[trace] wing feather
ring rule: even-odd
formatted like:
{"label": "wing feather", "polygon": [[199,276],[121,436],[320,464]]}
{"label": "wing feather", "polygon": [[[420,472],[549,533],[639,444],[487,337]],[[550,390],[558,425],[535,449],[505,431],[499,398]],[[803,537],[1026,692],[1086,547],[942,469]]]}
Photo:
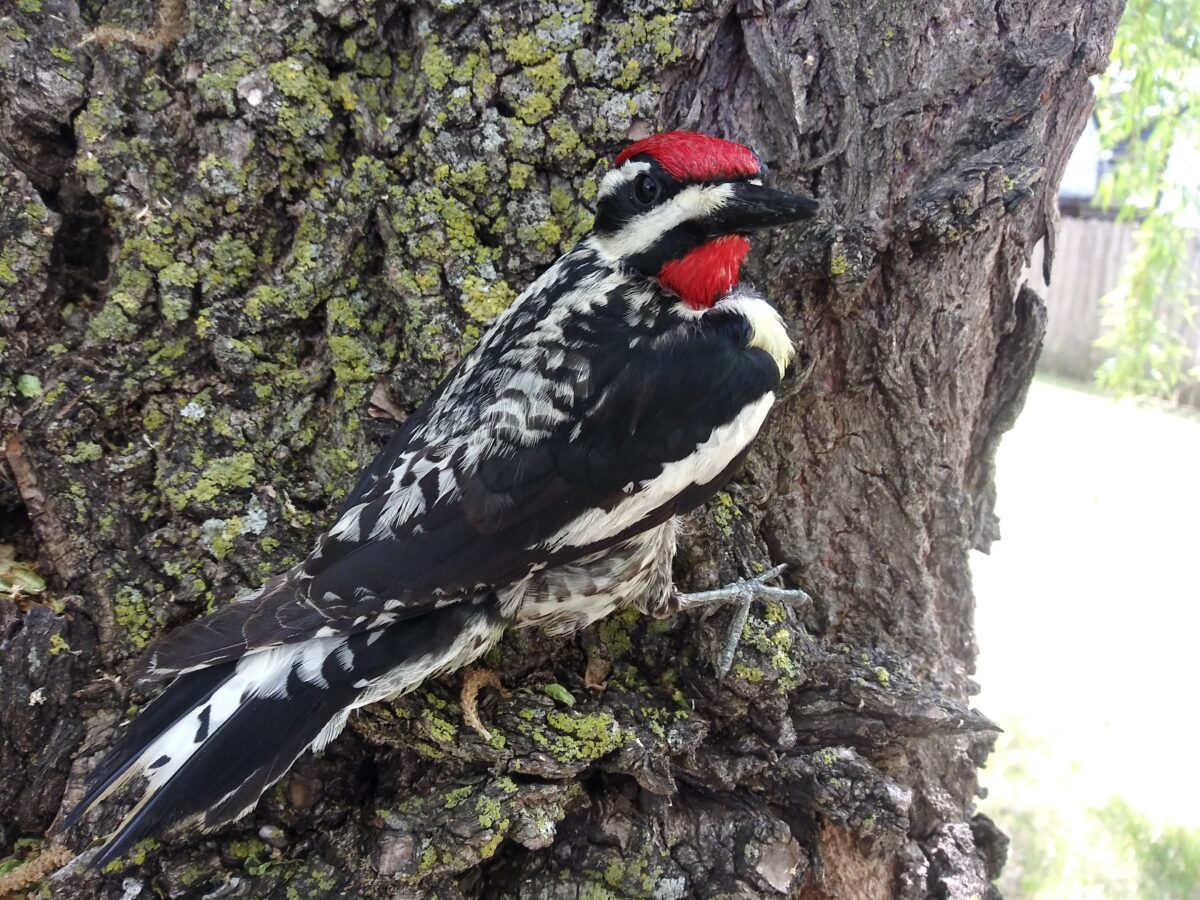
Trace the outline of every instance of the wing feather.
{"label": "wing feather", "polygon": [[[367,469],[344,504],[342,515],[302,565],[269,583],[263,591],[176,632],[155,649],[150,674],[213,664],[253,649],[335,633],[374,628],[524,577],[533,567],[571,561],[696,507],[727,478],[753,432],[707,468],[703,485],[688,477],[688,462],[719,426],[726,426],[777,386],[780,373],[767,353],[749,347],[749,327],[744,317],[714,310],[697,320],[681,320],[665,310],[650,333],[640,335],[630,325],[629,301],[619,298],[561,326],[561,347],[551,354],[477,362],[464,377],[453,375],[424,407],[412,416]],[[497,378],[498,371],[523,387],[524,408]],[[461,423],[459,433],[433,435],[432,419]],[[445,406],[461,403],[457,417]],[[547,358],[553,365],[534,373]]]}

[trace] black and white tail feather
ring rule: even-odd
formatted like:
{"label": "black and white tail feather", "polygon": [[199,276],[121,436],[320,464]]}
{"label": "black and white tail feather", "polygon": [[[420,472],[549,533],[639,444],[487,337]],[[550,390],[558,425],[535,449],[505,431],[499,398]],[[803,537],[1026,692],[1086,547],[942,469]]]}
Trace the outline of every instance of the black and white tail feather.
{"label": "black and white tail feather", "polygon": [[85,795],[64,821],[62,828],[72,828],[86,812],[114,794],[133,792],[133,805],[90,865],[99,869],[141,840],[175,825],[207,831],[250,813],[262,793],[284,775],[304,750],[320,751],[343,730],[351,710],[382,698],[405,693],[438,672],[458,667],[461,655],[475,656],[481,646],[475,639],[495,631],[487,610],[467,603],[444,615],[415,618],[404,629],[388,628],[280,645],[181,673],[137,718],[90,779]]}

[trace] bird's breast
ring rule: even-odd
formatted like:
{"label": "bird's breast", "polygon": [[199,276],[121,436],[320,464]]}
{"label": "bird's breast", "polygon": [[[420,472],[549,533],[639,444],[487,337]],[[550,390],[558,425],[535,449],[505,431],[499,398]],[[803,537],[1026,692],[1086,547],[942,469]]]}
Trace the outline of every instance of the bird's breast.
{"label": "bird's breast", "polygon": [[738,291],[721,299],[714,308],[742,315],[748,322],[752,331],[748,346],[766,351],[775,362],[782,377],[795,355],[795,349],[780,313],[765,299],[755,293]]}

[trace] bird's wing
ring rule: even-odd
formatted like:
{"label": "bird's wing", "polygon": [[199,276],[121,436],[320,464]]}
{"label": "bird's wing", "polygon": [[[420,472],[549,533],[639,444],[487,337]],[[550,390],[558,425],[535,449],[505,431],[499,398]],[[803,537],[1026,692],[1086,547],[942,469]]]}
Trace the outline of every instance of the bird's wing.
{"label": "bird's wing", "polygon": [[728,478],[764,418],[780,374],[768,353],[747,347],[750,329],[744,317],[714,311],[631,346],[628,332],[613,324],[611,336],[592,334],[585,378],[577,372],[549,372],[541,387],[576,378],[571,387],[547,397],[513,388],[497,392],[476,429],[454,443],[429,440],[419,428],[407,429],[408,445],[385,449],[395,464],[374,466],[371,480],[302,565],[272,581],[258,593],[169,635],[156,647],[142,673],[157,678],[208,665],[262,647],[377,628],[447,604],[473,602],[491,587],[519,580],[535,568],[569,561],[613,544],[700,504]]}

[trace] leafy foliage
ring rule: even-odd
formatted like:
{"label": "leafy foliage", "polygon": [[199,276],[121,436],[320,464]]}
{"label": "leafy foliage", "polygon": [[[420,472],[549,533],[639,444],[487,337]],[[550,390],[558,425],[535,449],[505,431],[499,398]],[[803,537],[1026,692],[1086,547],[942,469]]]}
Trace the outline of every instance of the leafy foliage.
{"label": "leafy foliage", "polygon": [[1193,900],[1200,895],[1200,830],[1158,819],[1137,808],[1138,799],[1112,795],[1101,806],[1084,803],[1088,790],[1079,776],[1081,760],[1064,759],[1061,740],[1027,731],[1024,721],[1008,721],[987,779],[989,798],[982,806],[985,812],[1000,821],[1011,837],[1010,854],[998,885],[1003,896],[1040,900],[1058,900],[1065,897],[1086,897],[1107,900]]}
{"label": "leafy foliage", "polygon": [[1141,218],[1136,247],[1114,292],[1105,298],[1105,332],[1099,343],[1113,353],[1097,374],[1100,385],[1115,392],[1172,397],[1183,381],[1200,377],[1200,371],[1187,371],[1191,350],[1179,335],[1197,314],[1197,280],[1189,265],[1188,245],[1200,208],[1196,176],[1183,170],[1197,160],[1196,148],[1200,146],[1200,15],[1200,0],[1130,0],[1116,37],[1111,68],[1101,83],[1098,108],[1103,146],[1115,153],[1115,164],[1100,186],[1100,201],[1107,206],[1119,205],[1121,219]]}
{"label": "leafy foliage", "polygon": [[1146,897],[1186,900],[1195,897],[1200,889],[1200,829],[1190,829],[1172,824],[1156,825],[1122,799],[1114,798],[1104,807],[1094,812],[1096,817],[1120,853],[1132,855],[1138,873],[1139,895]]}

